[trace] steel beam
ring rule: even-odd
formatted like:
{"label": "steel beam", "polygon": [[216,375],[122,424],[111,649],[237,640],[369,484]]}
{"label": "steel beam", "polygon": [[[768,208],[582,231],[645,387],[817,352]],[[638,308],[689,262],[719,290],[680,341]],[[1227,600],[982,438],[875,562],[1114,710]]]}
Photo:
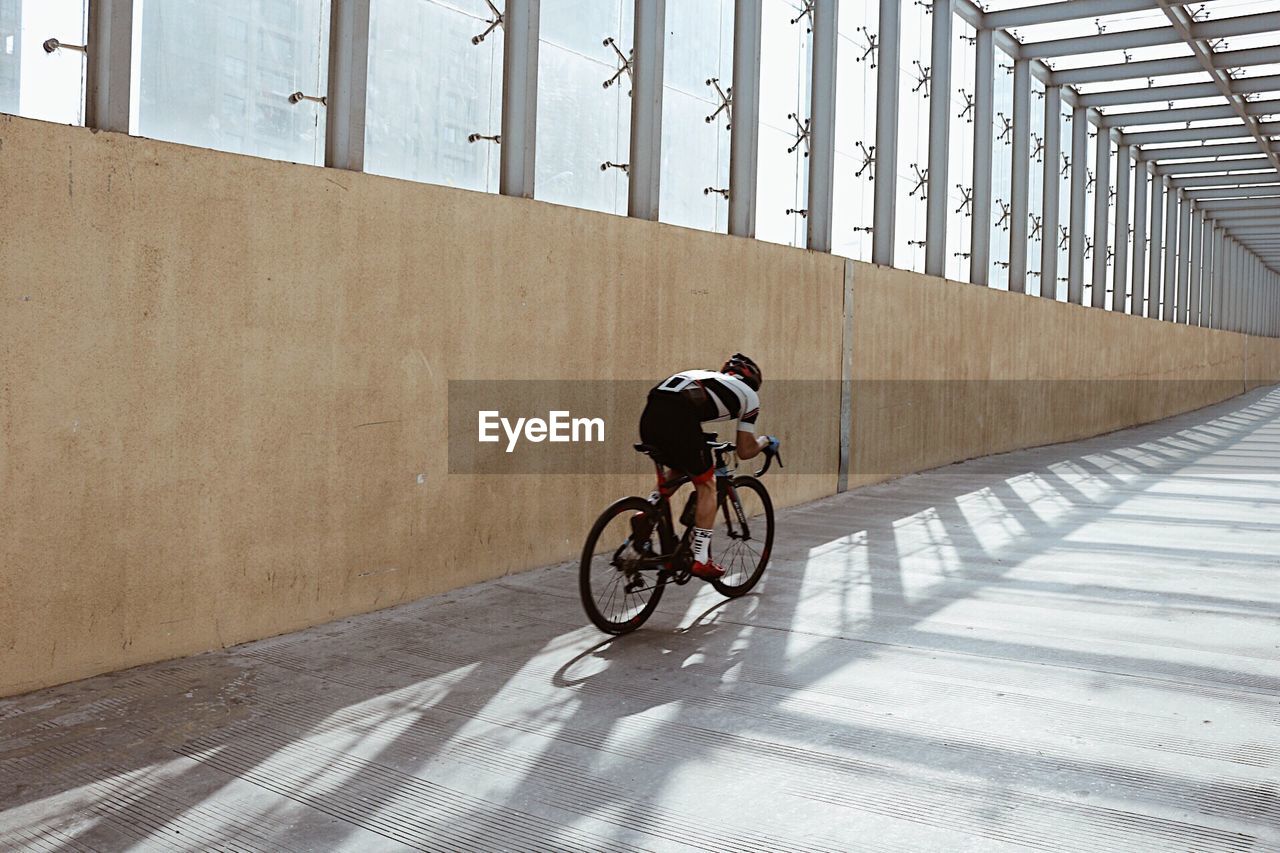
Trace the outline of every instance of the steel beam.
{"label": "steel beam", "polygon": [[1025,7],[985,12],[981,22],[985,27],[1006,29],[1117,14],[1156,8],[1155,0],[1061,0],[1055,2]]}
{"label": "steel beam", "polygon": [[325,166],[354,171],[364,171],[370,31],[370,0],[333,0],[330,15],[329,55],[327,94]]}
{"label": "steel beam", "polygon": [[1263,172],[1194,176],[1173,178],[1175,185],[1181,188],[1190,187],[1258,186],[1280,184],[1280,173],[1273,172]]}
{"label": "steel beam", "polygon": [[1179,196],[1179,230],[1177,260],[1177,303],[1176,321],[1181,324],[1186,324],[1188,315],[1189,276],[1190,256],[1191,202],[1181,191],[1177,191]]}
{"label": "steel beam", "polygon": [[[1159,309],[1162,293],[1162,254],[1164,250],[1163,224],[1165,191],[1164,180],[1157,176],[1152,175],[1150,183],[1150,212],[1151,222],[1150,229],[1148,275],[1148,302],[1146,314],[1147,318],[1158,318],[1160,314]],[[1150,169],[1144,165],[1143,169]]]}
{"label": "steel beam", "polygon": [[1229,239],[1228,246],[1228,275],[1226,283],[1224,311],[1227,328],[1232,331],[1238,331],[1239,311],[1239,279],[1242,272],[1242,254],[1240,245],[1233,239]]}
{"label": "steel beam", "polygon": [[[1217,97],[1221,94],[1218,86],[1212,82],[1143,87],[1091,93],[1078,96],[1081,105],[1091,108],[1156,103],[1161,104],[1170,101],[1196,98]],[[1280,75],[1260,75],[1256,77],[1237,78],[1231,82],[1231,91],[1236,94],[1250,94],[1280,91]]]}
{"label": "steel beam", "polygon": [[1008,289],[1012,292],[1025,293],[1028,268],[1028,250],[1030,149],[1031,77],[1029,60],[1018,59],[1014,61],[1011,190],[1010,239]]}
{"label": "steel beam", "polygon": [[534,198],[536,154],[538,59],[539,43],[540,0],[507,0],[504,16],[504,57],[502,77],[501,136],[499,178],[500,194],[516,197]]}
{"label": "steel beam", "polygon": [[[809,249],[829,253],[832,248],[835,150],[836,72],[838,34],[837,29],[837,0],[815,0],[813,16],[811,81],[809,181],[807,207],[807,244]],[[935,17],[938,9],[951,0],[935,0]]]}
{"label": "steel beam", "polygon": [[1061,183],[1058,166],[1061,152],[1061,87],[1050,86],[1045,89],[1042,197],[1040,287],[1040,296],[1046,298],[1057,298],[1058,252],[1057,237],[1059,225]]}
{"label": "steel beam", "polygon": [[1129,146],[1118,146],[1116,165],[1116,218],[1114,230],[1113,289],[1112,311],[1125,312],[1128,286],[1127,265],[1128,261],[1129,201],[1131,162]]}
{"label": "steel beam", "polygon": [[1280,158],[1272,149],[1270,139],[1262,134],[1254,110],[1255,106],[1231,91],[1232,73],[1244,63],[1238,62],[1221,63],[1223,56],[1236,53],[1237,57],[1251,50],[1256,51],[1255,56],[1268,55],[1270,62],[1280,61],[1280,45],[1234,51],[1221,55],[1216,54],[1208,41],[1195,35],[1196,24],[1183,5],[1166,0],[1157,0],[1168,21],[1182,36],[1203,71],[1208,72],[1211,79],[1219,88],[1221,93],[1235,111],[1276,170],[1280,173]]}
{"label": "steel beam", "polygon": [[1211,326],[1212,308],[1212,294],[1215,280],[1214,269],[1216,261],[1215,255],[1216,229],[1211,220],[1203,220],[1204,240],[1202,262],[1202,278],[1200,326],[1207,328]]}
{"label": "steel beam", "polygon": [[630,145],[628,157],[628,216],[657,222],[659,213],[662,148],[662,115],[666,0],[634,0],[634,43],[632,55]]}
{"label": "steel beam", "polygon": [[947,253],[947,220],[949,209],[949,175],[951,107],[951,59],[953,16],[953,0],[933,0],[932,15],[930,82],[933,94],[930,104],[929,118],[925,268],[926,275],[945,277]]}
{"label": "steel beam", "polygon": [[1227,143],[1216,145],[1192,145],[1172,147],[1156,147],[1141,149],[1139,157],[1148,161],[1160,161],[1194,159],[1204,159],[1225,156],[1255,155],[1259,152],[1256,142],[1242,142],[1240,143]]}
{"label": "steel beam", "polygon": [[990,245],[992,224],[993,142],[993,110],[994,48],[991,30],[979,29],[976,34],[975,51],[974,145],[970,264],[970,281],[974,284],[985,286],[989,284],[990,268]]}
{"label": "steel beam", "polygon": [[[1103,126],[1119,128],[1180,122],[1202,121],[1235,118],[1239,116],[1239,109],[1231,105],[1206,105],[1171,109],[1108,113],[1103,117]],[[1253,116],[1280,113],[1280,100],[1248,101],[1243,107],[1245,114]]]}
{"label": "steel beam", "polygon": [[[1141,131],[1122,134],[1122,142],[1134,145],[1149,145],[1188,142],[1200,143],[1205,141],[1217,139],[1251,138],[1253,134],[1250,128],[1244,124],[1235,124],[1150,131]],[[1260,131],[1265,135],[1273,135],[1280,134],[1280,122],[1260,122]]]}
{"label": "steel beam", "polygon": [[733,77],[728,231],[732,236],[755,237],[756,223],[760,101],[760,70],[762,31],[762,0],[734,0]]}
{"label": "steel beam", "polygon": [[90,0],[88,12],[88,45],[85,69],[85,127],[128,134],[130,127],[132,66],[134,59],[132,51],[135,10],[134,0]]}
{"label": "steel beam", "polygon": [[1241,254],[1239,244],[1233,239],[1228,238],[1227,247],[1227,274],[1225,284],[1223,309],[1225,326],[1228,330],[1238,331],[1238,312],[1239,278],[1241,271]]}
{"label": "steel beam", "polygon": [[1071,178],[1068,272],[1068,301],[1078,305],[1083,303],[1084,254],[1086,239],[1087,149],[1088,122],[1085,108],[1079,106],[1073,110],[1072,131]]}
{"label": "steel beam", "polygon": [[[1173,128],[1166,131],[1139,131],[1121,134],[1121,139],[1129,145],[1166,145],[1171,142],[1206,142],[1210,140],[1246,140],[1253,137],[1253,132],[1243,124],[1212,124],[1206,127]],[[1265,136],[1274,136],[1280,132],[1280,122],[1261,122],[1259,127]]]}
{"label": "steel beam", "polygon": [[1189,285],[1187,307],[1187,321],[1189,325],[1200,326],[1203,246],[1204,239],[1203,216],[1199,211],[1195,211],[1191,219],[1189,266]]}
{"label": "steel beam", "polygon": [[1094,228],[1092,294],[1091,303],[1094,308],[1103,308],[1106,304],[1108,229],[1110,184],[1110,140],[1106,129],[1099,129],[1096,139],[1095,165]]}
{"label": "steel beam", "polygon": [[900,74],[900,0],[879,0],[879,22],[880,32],[877,83],[876,176],[874,187],[874,208],[872,262],[891,267],[894,261],[896,233],[897,160]]}
{"label": "steel beam", "polygon": [[1213,231],[1212,268],[1211,286],[1209,298],[1210,321],[1208,325],[1213,329],[1223,329],[1222,305],[1223,301],[1222,295],[1225,285],[1224,235],[1221,228],[1215,227]]}
{"label": "steel beam", "polygon": [[[1023,57],[1030,59],[1056,58],[1108,51],[1120,51],[1162,45],[1177,44],[1183,41],[1182,34],[1172,26],[1110,32],[1035,42],[1023,42],[1020,49]],[[1192,23],[1190,29],[1194,39],[1215,39],[1280,31],[1280,12],[1264,12]]]}
{"label": "steel beam", "polygon": [[1268,224],[1262,224],[1258,225],[1241,223],[1232,225],[1230,228],[1232,235],[1241,239],[1249,237],[1260,238],[1269,237],[1277,233],[1275,226]]}
{"label": "steel beam", "polygon": [[[1212,218],[1223,223],[1236,224],[1270,224],[1280,226],[1280,210],[1254,209],[1256,210],[1226,211],[1217,211],[1212,214]],[[1277,228],[1277,233],[1280,234],[1280,228]]]}
{"label": "steel beam", "polygon": [[1163,294],[1161,318],[1166,321],[1175,321],[1176,278],[1178,250],[1179,198],[1177,190],[1166,184],[1166,207],[1165,211],[1166,237],[1164,255],[1163,286]]}
{"label": "steel beam", "polygon": [[1134,163],[1133,212],[1133,236],[1131,273],[1132,281],[1131,288],[1130,313],[1136,316],[1143,316],[1146,296],[1146,247],[1147,239],[1148,169],[1146,164],[1140,161]]}
{"label": "steel beam", "polygon": [[1215,199],[1205,200],[1201,205],[1204,210],[1211,211],[1276,210],[1277,202],[1271,199],[1263,198],[1235,198],[1231,199]]}
{"label": "steel beam", "polygon": [[1218,160],[1192,161],[1180,161],[1158,164],[1157,173],[1163,175],[1225,173],[1257,171],[1272,168],[1267,157],[1240,157]]}
{"label": "steel beam", "polygon": [[[1229,187],[1207,188],[1189,188],[1184,191],[1190,197],[1200,199],[1255,198],[1280,197],[1280,185],[1271,185],[1267,186]],[[1280,209],[1280,203],[1277,203],[1277,209]]]}
{"label": "steel beam", "polygon": [[[1174,57],[1104,65],[1094,65],[1073,69],[1053,71],[1049,82],[1061,85],[1074,85],[1170,75],[1195,73],[1204,70],[1198,57]],[[1280,46],[1267,46],[1214,53],[1212,63],[1214,68],[1223,69],[1280,63]]]}

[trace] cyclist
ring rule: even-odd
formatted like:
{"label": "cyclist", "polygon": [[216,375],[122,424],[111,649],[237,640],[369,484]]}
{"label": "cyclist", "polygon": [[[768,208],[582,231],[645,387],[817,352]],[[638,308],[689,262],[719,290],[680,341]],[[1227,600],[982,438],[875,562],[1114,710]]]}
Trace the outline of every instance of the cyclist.
{"label": "cyclist", "polygon": [[749,459],[763,452],[777,451],[779,441],[773,436],[755,436],[755,424],[759,411],[758,391],[762,381],[762,373],[754,361],[741,353],[734,353],[719,371],[689,370],[674,374],[651,389],[639,426],[642,442],[657,448],[663,465],[690,477],[696,490],[696,510],[692,540],[694,562],[691,573],[704,580],[714,580],[724,575],[724,569],[712,560],[710,550],[717,500],[713,457],[703,431],[703,424],[736,419],[736,453],[740,459]]}

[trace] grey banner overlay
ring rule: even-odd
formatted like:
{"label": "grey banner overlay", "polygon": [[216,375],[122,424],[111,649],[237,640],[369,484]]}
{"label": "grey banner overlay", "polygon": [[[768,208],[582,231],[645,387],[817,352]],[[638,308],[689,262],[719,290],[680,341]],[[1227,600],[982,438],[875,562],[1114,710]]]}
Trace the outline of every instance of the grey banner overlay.
{"label": "grey banner overlay", "polygon": [[[1011,431],[1025,429],[1029,423],[1049,427],[1071,407],[1091,405],[1099,396],[1146,401],[1223,398],[1239,392],[1239,380],[855,380],[770,380],[762,389],[758,433],[780,436],[786,473],[865,475],[896,474],[914,470],[900,447],[905,437],[920,449],[920,460],[931,458],[930,446],[955,446],[957,432],[990,433],[1005,418]],[[517,475],[643,473],[653,465],[632,448],[639,441],[638,424],[648,393],[657,380],[451,380],[448,384],[448,469],[450,474]],[[707,426],[732,441],[732,421]],[[893,462],[886,463],[876,447],[896,446]],[[487,433],[491,441],[480,442],[481,413],[486,413]],[[743,462],[740,471],[755,470],[760,460]],[[544,425],[529,432],[529,419],[539,419]]]}

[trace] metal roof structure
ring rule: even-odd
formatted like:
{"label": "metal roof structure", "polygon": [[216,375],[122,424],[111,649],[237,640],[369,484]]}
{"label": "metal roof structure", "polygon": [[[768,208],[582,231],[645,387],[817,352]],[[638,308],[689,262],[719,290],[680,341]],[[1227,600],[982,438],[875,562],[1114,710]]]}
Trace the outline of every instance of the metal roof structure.
{"label": "metal roof structure", "polygon": [[[1083,285],[1087,126],[1097,128],[1096,156],[1098,193],[1108,193],[1109,159],[1116,156],[1115,223],[1108,223],[1108,204],[1094,205],[1093,241],[1096,246],[1127,246],[1130,210],[1139,236],[1150,226],[1151,244],[1135,236],[1131,259],[1116,252],[1112,309],[1123,310],[1128,296],[1139,314],[1150,271],[1149,317],[1158,300],[1162,318],[1186,322],[1189,303],[1198,306],[1202,288],[1210,281],[1230,283],[1244,276],[1245,303],[1216,292],[1205,304],[1214,326],[1250,328],[1271,308],[1280,258],[1280,10],[1280,3],[1204,2],[1186,5],[1162,0],[1074,0],[1038,3],[997,0],[980,7],[969,0],[953,0],[953,11],[982,33],[1015,60],[1014,205],[1026,211],[1028,92],[1032,76],[1044,82],[1046,98],[1056,98],[1073,111],[1069,293],[1078,302]],[[1057,120],[1055,112],[1047,108],[1046,144],[1056,149],[1046,156],[1044,228],[1057,225]],[[1094,282],[1106,280],[1107,251],[1094,251]],[[1093,287],[1093,306],[1105,307],[1105,288]],[[1026,283],[1014,272],[1010,289],[1024,289]],[[1056,260],[1047,249],[1043,263],[1050,269]],[[935,0],[935,15],[949,0]],[[1150,208],[1142,196],[1150,185]]]}

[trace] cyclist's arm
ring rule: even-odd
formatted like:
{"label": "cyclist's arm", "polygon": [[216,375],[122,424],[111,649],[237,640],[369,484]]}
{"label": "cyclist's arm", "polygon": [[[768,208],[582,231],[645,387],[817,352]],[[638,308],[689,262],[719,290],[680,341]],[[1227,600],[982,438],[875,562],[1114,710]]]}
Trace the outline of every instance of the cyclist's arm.
{"label": "cyclist's arm", "polygon": [[768,438],[763,436],[759,437],[755,436],[757,418],[759,413],[759,402],[754,393],[748,389],[748,397],[737,426],[736,439],[736,453],[739,459],[749,459],[757,455],[765,449],[769,443]]}
{"label": "cyclist's arm", "polygon": [[736,453],[739,459],[749,459],[761,453],[769,444],[768,436],[757,436],[752,433],[739,429],[736,434]]}

